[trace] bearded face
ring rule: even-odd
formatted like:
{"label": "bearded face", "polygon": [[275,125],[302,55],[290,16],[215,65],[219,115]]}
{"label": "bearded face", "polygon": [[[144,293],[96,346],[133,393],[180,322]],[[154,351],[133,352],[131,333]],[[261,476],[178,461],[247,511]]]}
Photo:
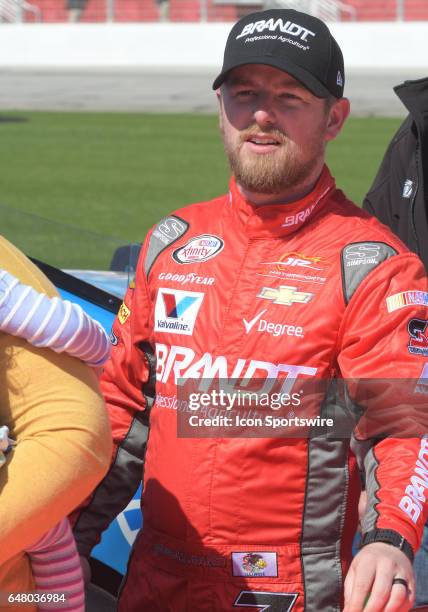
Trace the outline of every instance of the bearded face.
{"label": "bearded face", "polygon": [[255,125],[241,131],[223,131],[224,145],[232,171],[238,183],[245,189],[252,192],[267,194],[275,194],[303,183],[307,177],[311,175],[324,153],[325,146],[321,128],[308,140],[302,145],[295,142],[283,132],[277,129],[261,130],[259,126]]}
{"label": "bearded face", "polygon": [[220,105],[220,123],[225,149],[233,172],[239,186],[249,193],[285,196],[298,193],[300,188],[307,189],[318,177],[324,163],[326,143],[336,135],[348,112],[345,103],[316,97],[292,76],[271,66],[249,64],[233,69],[218,94]]}

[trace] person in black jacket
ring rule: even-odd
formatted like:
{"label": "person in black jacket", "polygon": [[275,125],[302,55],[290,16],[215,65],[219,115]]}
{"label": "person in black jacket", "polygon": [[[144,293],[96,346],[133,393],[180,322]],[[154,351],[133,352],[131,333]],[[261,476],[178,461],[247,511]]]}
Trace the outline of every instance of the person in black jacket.
{"label": "person in black jacket", "polygon": [[409,113],[390,143],[373,184],[365,198],[363,207],[395,232],[410,249],[418,254],[428,271],[428,213],[427,209],[428,197],[428,77],[419,80],[407,81],[395,87],[394,91],[403,103]]}
{"label": "person in black jacket", "polygon": [[[428,77],[422,79],[404,82],[393,89],[410,113],[401,125],[388,147],[372,186],[364,199],[363,208],[375,216],[386,225],[413,251],[418,254],[428,272]],[[428,604],[428,586],[425,581],[428,574],[428,526],[425,526],[424,537],[420,549],[415,558],[414,566],[416,581],[416,596],[415,605]]]}

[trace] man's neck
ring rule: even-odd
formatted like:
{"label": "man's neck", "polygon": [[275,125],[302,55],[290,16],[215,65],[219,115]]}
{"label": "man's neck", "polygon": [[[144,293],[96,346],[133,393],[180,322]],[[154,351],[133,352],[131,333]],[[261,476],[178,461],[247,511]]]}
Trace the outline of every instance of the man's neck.
{"label": "man's neck", "polygon": [[253,204],[257,207],[262,206],[278,204],[285,204],[297,201],[302,199],[310,193],[314,188],[321,174],[322,169],[317,168],[316,172],[312,173],[306,180],[293,187],[288,187],[281,192],[269,194],[254,192],[246,189],[238,183],[237,186],[239,191],[245,199]]}

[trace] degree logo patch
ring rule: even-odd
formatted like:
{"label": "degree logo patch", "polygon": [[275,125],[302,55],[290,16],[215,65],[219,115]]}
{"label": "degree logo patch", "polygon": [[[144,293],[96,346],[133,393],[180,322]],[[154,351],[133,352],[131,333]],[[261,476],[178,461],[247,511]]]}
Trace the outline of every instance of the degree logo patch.
{"label": "degree logo patch", "polygon": [[192,335],[197,316],[205,294],[203,293],[191,292],[173,289],[160,288],[158,291],[155,308],[155,322],[154,329],[159,332],[186,335]]}
{"label": "degree logo patch", "polygon": [[120,307],[119,311],[118,312],[118,318],[119,322],[123,325],[126,321],[131,313],[130,309],[126,306],[125,302],[123,302]]}

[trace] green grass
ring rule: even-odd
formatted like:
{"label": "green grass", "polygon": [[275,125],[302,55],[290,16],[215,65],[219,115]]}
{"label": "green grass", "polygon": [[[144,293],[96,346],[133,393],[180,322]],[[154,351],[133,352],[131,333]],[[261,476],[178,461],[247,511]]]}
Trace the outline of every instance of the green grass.
{"label": "green grass", "polygon": [[[149,227],[163,215],[187,203],[212,197],[227,190],[229,173],[217,127],[217,118],[213,116],[184,114],[179,115],[102,113],[4,113],[0,115],[0,141],[2,233],[30,253],[49,262],[72,267],[105,266],[112,250],[118,244],[128,241],[141,241]],[[328,160],[338,184],[355,202],[360,203],[373,178],[388,141],[400,123],[400,119],[356,118],[349,120],[341,137],[330,146]],[[48,219],[52,222],[44,223],[31,216],[22,219],[20,211]],[[59,228],[58,223],[76,226],[76,231]],[[85,231],[96,232],[99,236],[86,236]]]}

